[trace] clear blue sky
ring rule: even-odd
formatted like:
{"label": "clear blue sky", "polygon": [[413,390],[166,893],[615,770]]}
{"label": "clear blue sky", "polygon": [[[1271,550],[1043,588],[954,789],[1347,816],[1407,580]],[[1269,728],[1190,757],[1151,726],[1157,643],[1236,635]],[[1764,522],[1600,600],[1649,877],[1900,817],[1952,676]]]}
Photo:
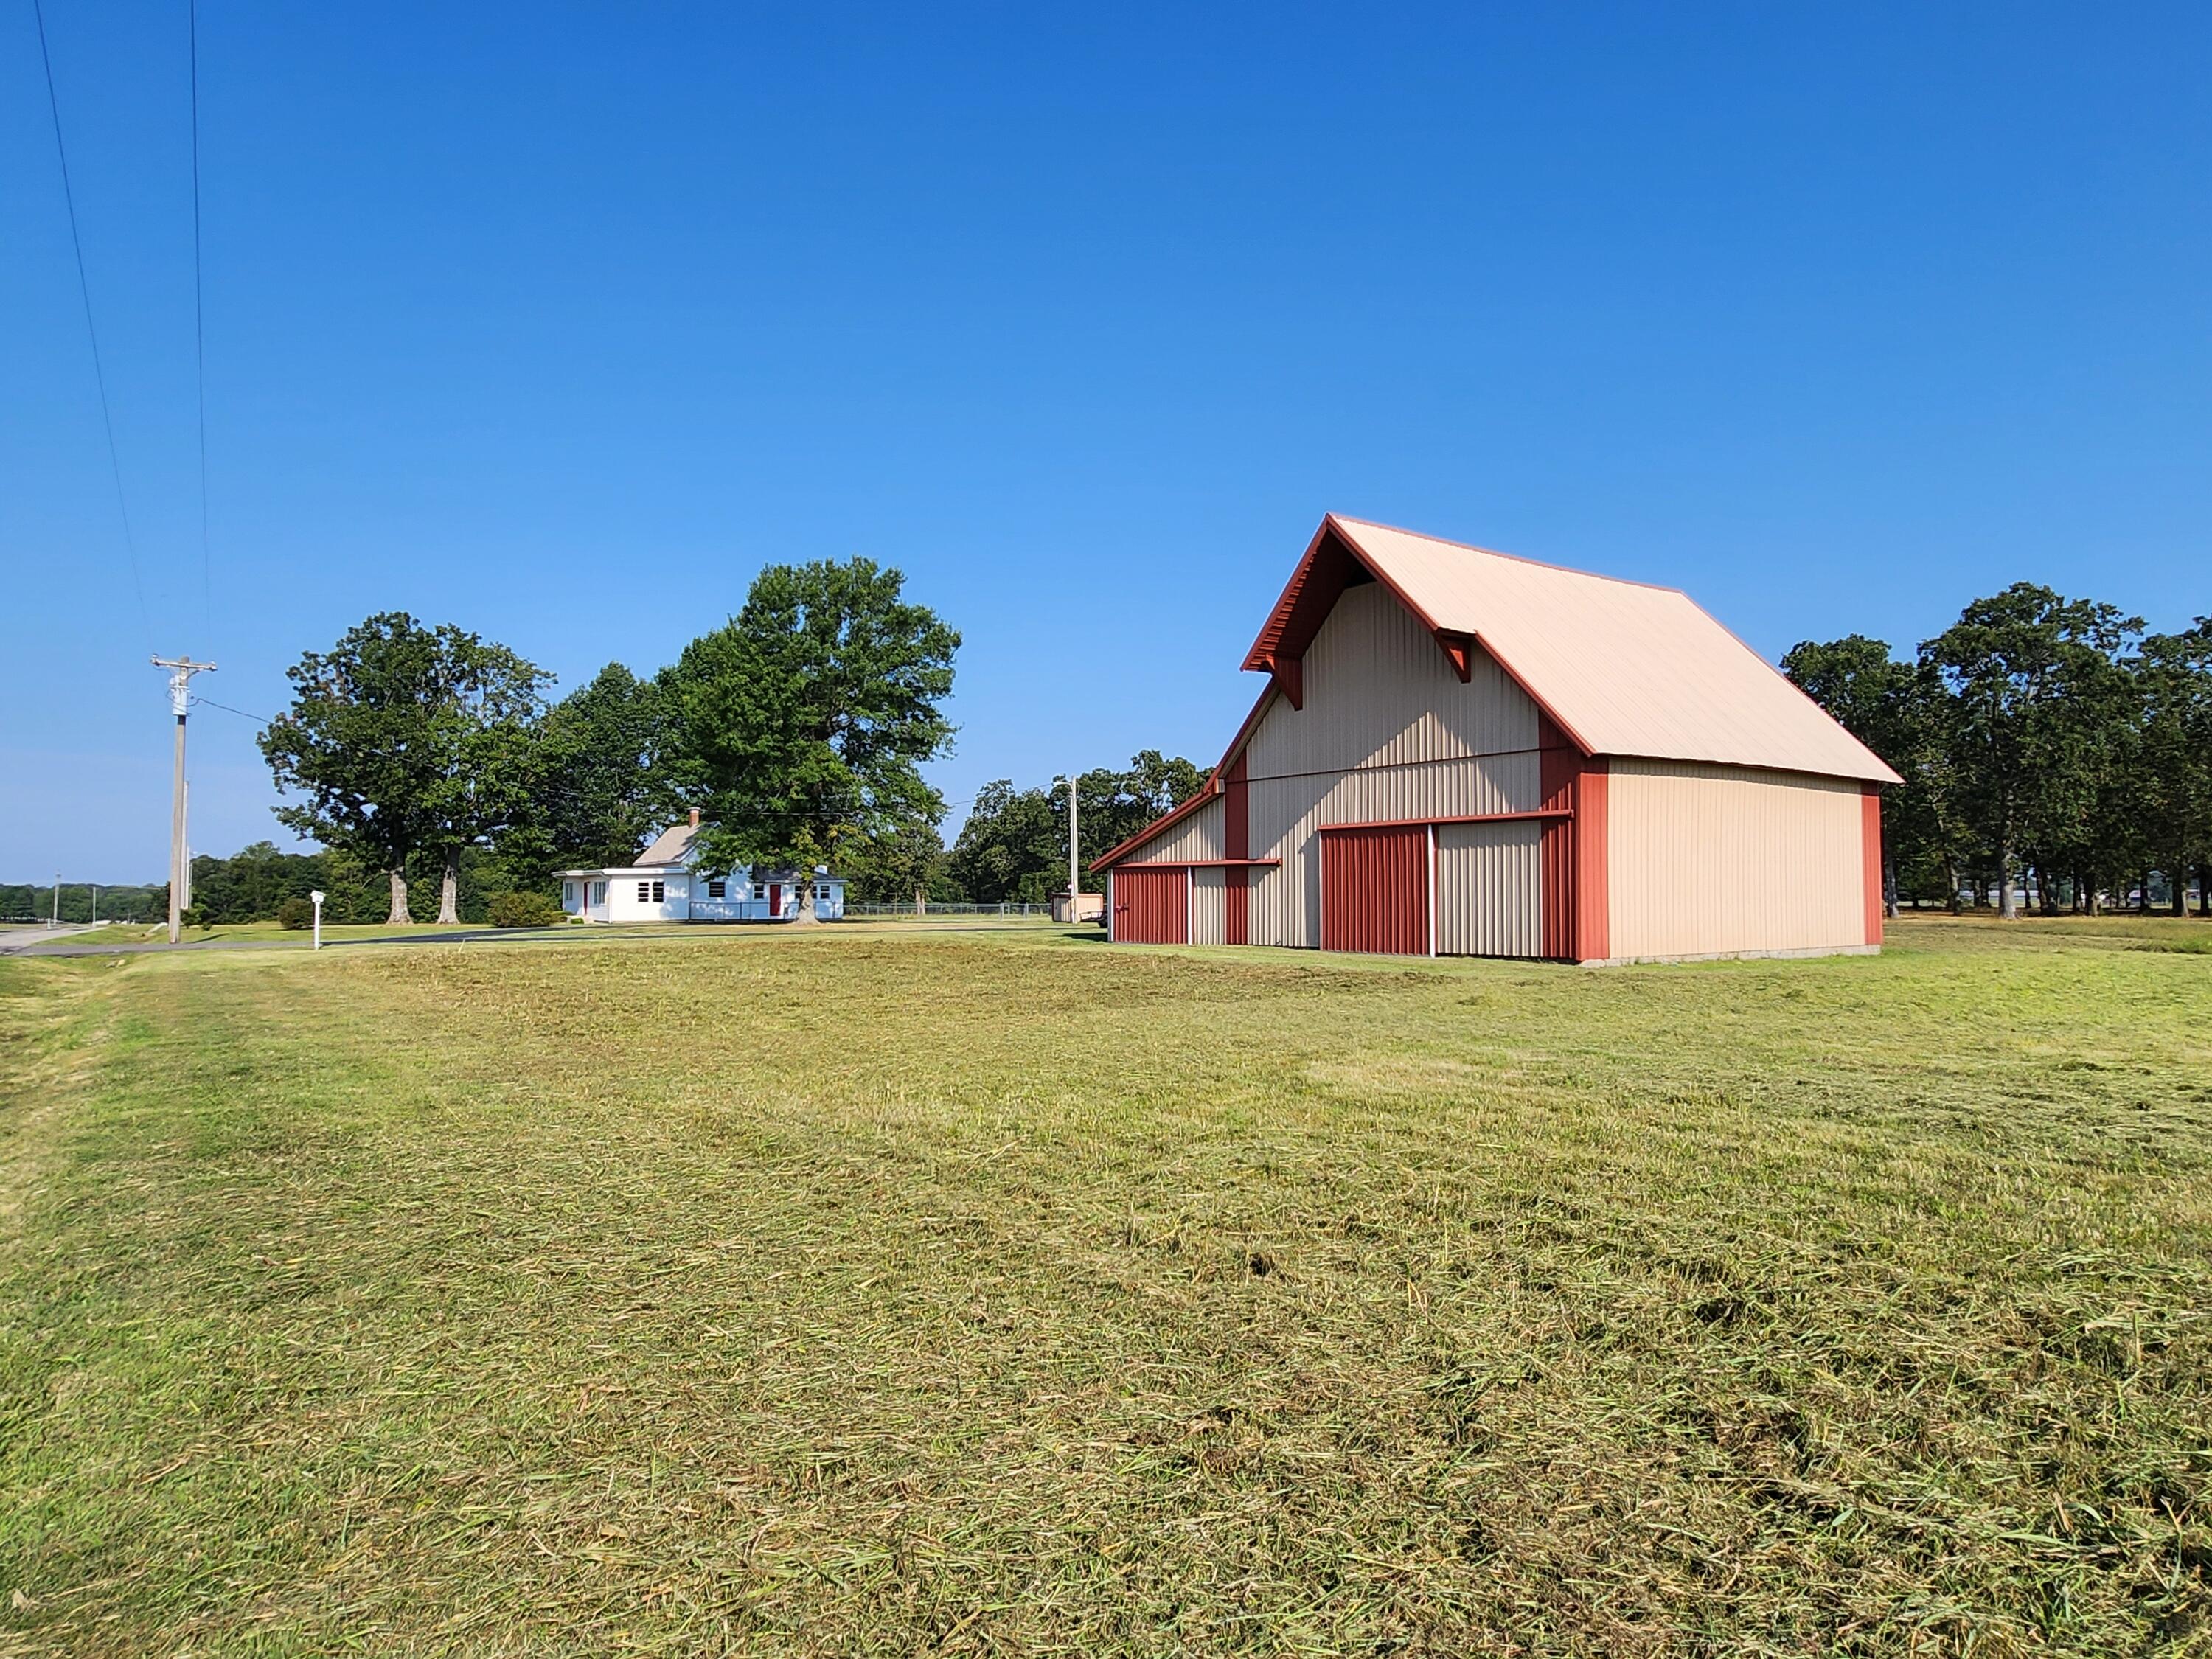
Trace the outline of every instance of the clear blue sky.
{"label": "clear blue sky", "polygon": [[[1255,691],[1235,664],[1322,513],[1332,509],[1688,590],[1764,652],[1856,629],[1910,645],[1978,593],[2025,577],[2111,599],[2168,626],[2211,609],[2212,14],[2196,7],[1130,8],[302,7],[204,0],[200,39],[211,572],[199,552],[184,1],[47,0],[48,26],[145,597],[136,597],[109,476],[28,0],[3,0],[0,35],[0,878],[158,879],[166,854],[168,728],[154,647],[216,659],[207,696],[260,714],[280,705],[283,666],[369,611],[400,607],[503,640],[575,684],[611,659],[647,673],[735,608],[762,562],[862,553],[893,564],[964,634],[947,795],[1159,747],[1211,761]],[[248,721],[209,708],[195,717],[195,846],[219,853],[279,830]]]}

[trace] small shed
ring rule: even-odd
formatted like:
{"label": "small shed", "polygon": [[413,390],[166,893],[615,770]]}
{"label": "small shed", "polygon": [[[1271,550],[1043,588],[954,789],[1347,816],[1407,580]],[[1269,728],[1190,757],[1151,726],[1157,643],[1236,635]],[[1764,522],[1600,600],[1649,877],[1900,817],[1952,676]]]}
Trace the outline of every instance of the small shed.
{"label": "small shed", "polygon": [[1881,942],[1880,788],[1897,774],[1681,591],[1584,573],[1331,514],[1310,540],[1244,660],[1267,684],[1200,793],[1096,861],[1108,880],[1109,936],[1117,941],[1249,944],[1413,955],[1479,954],[1592,963],[1875,951]]}

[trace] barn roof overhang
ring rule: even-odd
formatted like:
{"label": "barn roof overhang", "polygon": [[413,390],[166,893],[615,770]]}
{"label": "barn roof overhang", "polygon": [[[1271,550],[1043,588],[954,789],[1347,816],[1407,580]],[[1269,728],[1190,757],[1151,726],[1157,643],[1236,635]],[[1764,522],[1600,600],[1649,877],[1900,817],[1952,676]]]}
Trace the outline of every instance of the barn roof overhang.
{"label": "barn roof overhang", "polygon": [[1462,683],[1470,680],[1478,651],[1489,656],[1585,757],[1596,751],[1477,630],[1442,627],[1395,580],[1386,568],[1366,554],[1334,513],[1323,519],[1243,663],[1245,671],[1265,672],[1295,708],[1303,708],[1303,657],[1346,590],[1373,581],[1383,586],[1436,641]]}

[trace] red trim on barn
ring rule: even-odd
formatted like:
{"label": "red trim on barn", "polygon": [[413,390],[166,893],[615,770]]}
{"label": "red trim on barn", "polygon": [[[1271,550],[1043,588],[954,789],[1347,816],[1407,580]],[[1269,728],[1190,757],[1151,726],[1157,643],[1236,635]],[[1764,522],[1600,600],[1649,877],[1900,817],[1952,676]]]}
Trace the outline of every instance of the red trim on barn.
{"label": "red trim on barn", "polygon": [[1436,636],[1459,680],[1463,684],[1470,682],[1475,644],[1472,635],[1439,629]]}
{"label": "red trim on barn", "polygon": [[1863,875],[1864,916],[1864,944],[1879,946],[1884,942],[1884,912],[1881,799],[1877,786],[1866,786],[1862,792]]}
{"label": "red trim on barn", "polygon": [[1572,816],[1565,811],[1533,810],[1529,811],[1407,817],[1316,825],[1316,834],[1339,830],[1559,819]]}
{"label": "red trim on barn", "polygon": [[1243,860],[1212,859],[1131,860],[1115,866],[1116,869],[1185,870],[1204,868],[1279,868],[1282,861],[1277,858]]}
{"label": "red trim on barn", "polygon": [[1574,853],[1574,961],[1605,961],[1609,956],[1609,897],[1607,865],[1607,762],[1601,756],[1583,761],[1575,783]]}
{"label": "red trim on barn", "polygon": [[[1239,748],[1228,763],[1224,787],[1224,852],[1231,860],[1249,860],[1249,792],[1246,754]],[[1242,945],[1249,943],[1250,895],[1250,865],[1247,863],[1229,866],[1224,876],[1224,940],[1230,945]]]}
{"label": "red trim on barn", "polygon": [[1546,823],[1540,839],[1540,949],[1543,957],[1557,960],[1575,960],[1575,824],[1572,817],[1581,758],[1549,718],[1539,714],[1540,799],[1543,811],[1553,815]]}
{"label": "red trim on barn", "polygon": [[[1379,566],[1370,561],[1333,514],[1326,516],[1243,664],[1247,671],[1268,672],[1281,684],[1285,663],[1299,660],[1346,588],[1371,580],[1381,582],[1421,625],[1436,636],[1459,671],[1450,640],[1466,640],[1470,648],[1478,645],[1583,754],[1591,752],[1590,746],[1480,635],[1448,634]],[[1291,702],[1302,708],[1302,683]],[[1460,678],[1468,678],[1472,666],[1471,648],[1468,666]]]}

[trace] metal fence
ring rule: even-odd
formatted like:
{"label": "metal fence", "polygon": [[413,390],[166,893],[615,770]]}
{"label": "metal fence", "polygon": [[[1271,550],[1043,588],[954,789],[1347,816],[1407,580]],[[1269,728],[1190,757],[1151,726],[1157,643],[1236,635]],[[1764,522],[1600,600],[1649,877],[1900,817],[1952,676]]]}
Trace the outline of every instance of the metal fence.
{"label": "metal fence", "polygon": [[924,911],[917,912],[911,902],[902,904],[875,905],[847,903],[843,914],[848,919],[867,918],[898,918],[921,921],[942,916],[1049,917],[1050,907],[1046,904],[1017,903],[977,903],[928,902]]}

